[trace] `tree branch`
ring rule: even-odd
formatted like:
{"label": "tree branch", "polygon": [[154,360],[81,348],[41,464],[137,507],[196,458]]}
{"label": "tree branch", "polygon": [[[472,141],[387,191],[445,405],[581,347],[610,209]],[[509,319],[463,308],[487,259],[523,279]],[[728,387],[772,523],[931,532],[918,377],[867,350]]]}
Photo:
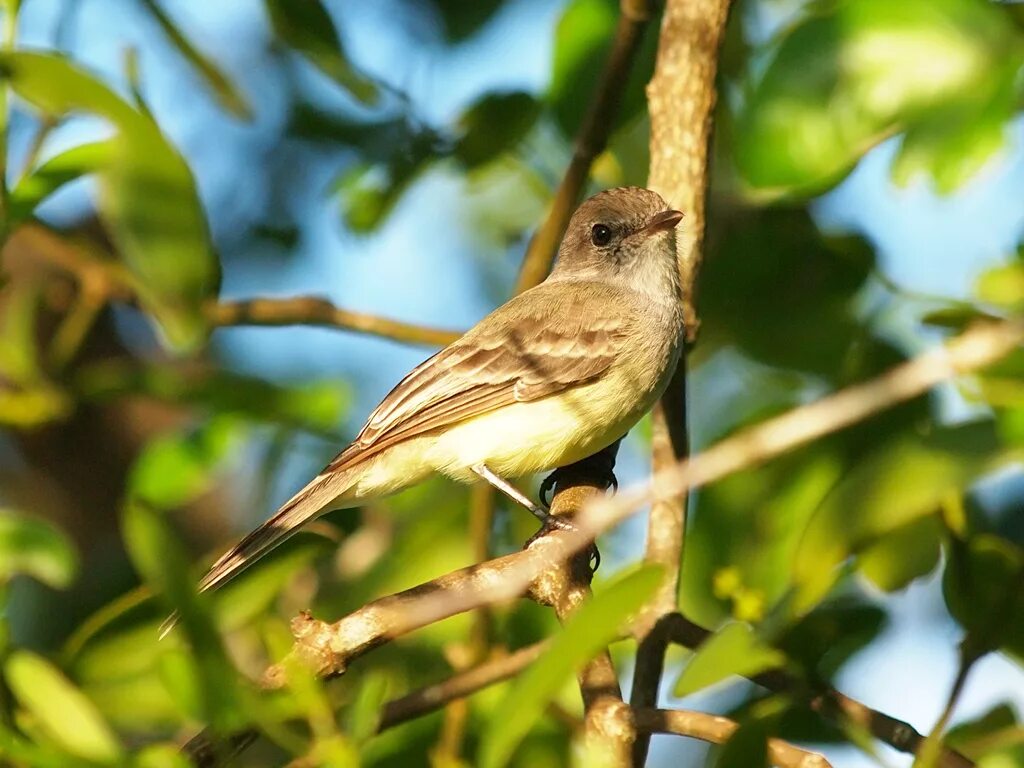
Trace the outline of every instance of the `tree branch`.
{"label": "tree branch", "polygon": [[[585,710],[584,729],[589,747],[602,756],[610,766],[628,766],[636,732],[631,710],[623,700],[617,674],[608,650],[604,649],[585,664],[577,676]],[[618,441],[599,453],[556,471],[555,490],[550,509],[552,515],[573,519],[590,499],[603,494],[609,485],[619,444]],[[553,607],[559,620],[563,624],[584,602],[590,599],[592,574],[589,551],[582,550],[548,570],[532,583],[528,595],[539,603]]]}
{"label": "tree branch", "polygon": [[461,336],[460,332],[422,326],[341,308],[322,298],[311,296],[299,296],[287,298],[257,298],[244,300],[212,302],[206,308],[205,314],[211,324],[218,327],[244,325],[278,326],[291,325],[317,326],[344,329],[391,339],[396,341],[431,346],[445,346]]}
{"label": "tree branch", "polygon": [[516,294],[539,284],[547,275],[566,226],[583,192],[593,161],[605,148],[619,110],[621,96],[641,42],[647,23],[653,12],[651,0],[621,0],[619,18],[610,53],[596,90],[576,137],[573,155],[562,180],[555,194],[547,216],[529,243],[516,286]]}
{"label": "tree branch", "polygon": [[[677,251],[683,294],[685,326],[688,339],[694,340],[698,323],[693,297],[705,228],[705,206],[718,54],[732,0],[669,0],[662,20],[655,71],[647,90],[651,126],[649,187],[660,193],[671,205],[683,211],[686,217],[677,235]],[[630,701],[632,707],[655,707],[664,664],[665,639],[655,629],[660,618],[676,609],[686,523],[687,494],[658,498],[649,512],[645,560],[666,567],[667,579],[635,625],[638,647]],[[664,397],[652,412],[652,472],[659,473],[689,456],[687,405],[687,363],[685,350]],[[645,765],[650,739],[641,733],[634,744],[633,765]]]}
{"label": "tree branch", "polygon": [[[648,734],[660,733],[680,735],[716,744],[725,744],[739,727],[734,721],[724,717],[694,711],[642,708],[635,711],[637,729]],[[831,768],[830,764],[822,755],[804,750],[777,738],[770,738],[767,743],[769,759],[772,765],[782,768]]]}
{"label": "tree branch", "polygon": [[[829,687],[813,695],[809,702],[810,708],[824,717],[838,723],[851,723],[870,732],[873,737],[904,753],[916,755],[927,739],[910,724],[873,709]],[[666,640],[691,650],[695,649],[711,635],[710,631],[690,621],[677,612],[664,617],[659,627]],[[800,690],[802,683],[783,671],[775,670],[751,677],[752,681],[765,688],[777,692]],[[936,764],[940,768],[971,768],[972,762],[952,749],[943,748]]]}

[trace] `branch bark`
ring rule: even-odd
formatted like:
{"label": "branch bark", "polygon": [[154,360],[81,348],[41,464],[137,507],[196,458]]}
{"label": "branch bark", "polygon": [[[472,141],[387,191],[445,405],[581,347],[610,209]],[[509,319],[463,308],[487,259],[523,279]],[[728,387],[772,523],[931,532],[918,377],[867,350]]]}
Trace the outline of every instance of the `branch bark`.
{"label": "branch bark", "polygon": [[573,154],[565,174],[555,194],[547,216],[529,243],[516,286],[516,293],[521,292],[540,283],[547,275],[566,226],[583,192],[593,161],[605,148],[619,110],[621,96],[641,42],[644,30],[653,12],[653,0],[621,0],[619,18],[610,53],[593,98],[576,137]]}
{"label": "branch bark", "polygon": [[[647,734],[661,733],[679,735],[717,744],[723,744],[728,741],[738,728],[737,723],[727,718],[695,711],[642,708],[635,711],[637,729]],[[772,765],[782,768],[831,768],[830,764],[822,755],[804,750],[777,738],[770,738],[767,743],[769,759]]]}
{"label": "branch bark", "polygon": [[219,327],[245,325],[271,326],[304,325],[343,329],[382,337],[406,343],[443,347],[458,338],[461,332],[423,326],[341,308],[322,298],[313,296],[298,296],[286,298],[257,298],[244,300],[212,302],[205,308],[206,317],[212,325]]}

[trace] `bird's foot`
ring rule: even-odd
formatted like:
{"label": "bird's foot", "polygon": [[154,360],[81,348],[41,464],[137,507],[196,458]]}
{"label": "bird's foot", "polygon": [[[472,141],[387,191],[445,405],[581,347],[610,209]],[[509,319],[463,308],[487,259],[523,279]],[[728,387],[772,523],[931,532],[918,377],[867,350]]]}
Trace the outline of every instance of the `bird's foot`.
{"label": "bird's foot", "polygon": [[[524,545],[524,549],[529,548],[533,543],[554,530],[571,531],[576,530],[576,526],[568,519],[545,512],[543,517],[538,516],[541,522],[541,528],[528,539]],[[601,564],[601,555],[596,543],[592,542],[587,550],[591,573],[595,573]]]}
{"label": "bird's foot", "polygon": [[[580,471],[575,464],[569,466],[556,469],[547,476],[541,483],[539,489],[539,499],[543,508],[549,511],[553,497],[553,492],[558,484],[569,484],[578,479],[580,475]],[[610,488],[615,492],[619,489],[619,484],[612,467],[601,467],[597,465],[590,465],[586,471],[586,479],[591,482],[595,480],[606,489]]]}

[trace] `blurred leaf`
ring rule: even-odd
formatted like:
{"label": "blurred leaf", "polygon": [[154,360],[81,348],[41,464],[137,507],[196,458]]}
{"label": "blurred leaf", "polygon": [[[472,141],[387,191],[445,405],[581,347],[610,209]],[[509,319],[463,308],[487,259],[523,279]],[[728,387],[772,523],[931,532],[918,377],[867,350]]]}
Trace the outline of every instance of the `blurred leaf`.
{"label": "blurred leaf", "polygon": [[141,0],[143,6],[150,14],[179,54],[191,65],[214,95],[222,107],[238,118],[248,120],[252,119],[252,110],[248,101],[232,82],[211,59],[196,48],[155,0]]}
{"label": "blurred leaf", "polygon": [[938,565],[941,555],[942,526],[937,517],[927,516],[912,521],[891,531],[873,544],[868,545],[858,558],[858,570],[880,589],[891,592],[905,588],[913,580],[930,574]]}
{"label": "blurred leaf", "polygon": [[[494,16],[496,11],[501,5],[504,0],[478,0],[468,3],[463,0],[426,0],[439,15],[448,41],[452,43],[457,43],[465,40],[474,34]],[[423,0],[414,0],[419,5]]]}
{"label": "blurred leaf", "polygon": [[135,768],[192,768],[193,764],[182,752],[181,748],[174,744],[155,744],[147,746],[140,751],[135,759]]}
{"label": "blurred leaf", "polygon": [[546,706],[572,674],[618,636],[628,617],[642,606],[663,581],[662,568],[649,566],[615,579],[580,607],[567,621],[544,654],[517,678],[483,735],[480,750],[480,764],[485,768],[495,768],[506,764],[519,743],[542,716]]}
{"label": "blurred leaf", "polygon": [[193,666],[203,698],[203,720],[216,729],[228,732],[244,723],[245,714],[240,699],[241,692],[235,681],[235,673],[205,608],[205,599],[197,595],[188,570],[186,559],[175,536],[160,513],[138,500],[129,500],[124,511],[124,540],[130,556],[137,570],[171,608],[177,611],[180,620],[179,629],[188,640],[193,653],[184,659]]}
{"label": "blurred leaf", "polygon": [[947,606],[952,616],[968,631],[973,649],[987,650],[1000,648],[1024,659],[1024,550],[997,536],[990,534],[979,534],[972,537],[962,546],[952,546],[943,579],[943,591]]}
{"label": "blurred leaf", "polygon": [[787,659],[784,654],[761,641],[752,627],[748,624],[740,622],[731,622],[722,627],[700,645],[684,667],[675,685],[673,693],[676,697],[684,697],[734,675],[751,676],[784,664]]}
{"label": "blurred leaf", "polygon": [[354,700],[347,712],[347,734],[359,746],[377,734],[388,690],[388,681],[386,676],[379,672],[370,672],[360,683]]}
{"label": "blurred leaf", "polygon": [[767,741],[769,736],[765,723],[756,720],[746,723],[742,723],[725,744],[714,764],[715,768],[769,768],[768,749]]}
{"label": "blurred leaf", "polygon": [[[610,50],[620,12],[618,0],[573,0],[566,7],[555,29],[553,68],[547,99],[553,110],[556,121],[566,137],[575,136],[593,97]],[[657,24],[651,23],[635,59],[628,80],[621,96],[619,111],[615,120],[615,127],[623,126],[646,107],[644,86],[652,75],[657,39]]]}
{"label": "blurred leaf", "polygon": [[540,104],[528,93],[516,91],[505,93],[489,92],[475,102],[459,119],[459,127],[462,131],[462,137],[455,143],[454,156],[467,167],[471,168],[484,164],[515,146],[534,124],[540,113]]}
{"label": "blurred leaf", "polygon": [[[945,743],[971,759],[979,762],[982,767],[989,765],[998,766],[1001,762],[1009,767],[1024,764],[1024,731],[1020,724],[1014,707],[1008,703],[1003,703],[991,709],[976,719],[957,725],[949,730],[945,737]],[[990,764],[984,758],[996,758]]]}
{"label": "blurred leaf", "polygon": [[24,221],[41,202],[62,186],[81,177],[98,172],[109,166],[113,156],[114,149],[110,141],[98,141],[77,146],[53,156],[19,181],[11,191],[10,201],[12,222]]}
{"label": "blurred leaf", "polygon": [[75,575],[78,566],[76,553],[62,532],[46,521],[24,517],[0,508],[0,586],[18,574],[26,574],[54,588],[65,588]]}
{"label": "blurred leaf", "polygon": [[356,233],[368,233],[378,228],[389,214],[405,191],[427,166],[402,157],[392,164],[357,165],[340,177],[336,185],[341,200],[343,217],[348,227]]}
{"label": "blurred leaf", "polygon": [[960,183],[1002,144],[1003,125],[1015,111],[1018,97],[1014,77],[1024,58],[1021,33],[1005,23],[1005,15],[996,5],[968,0],[839,0],[808,5],[809,11],[800,22],[787,28],[748,87],[733,130],[736,162],[746,182],[753,188],[779,193],[807,192],[825,188],[847,173],[867,149],[896,131],[907,130],[902,156],[896,161],[897,176],[905,180],[914,170],[928,170],[945,191]]}
{"label": "blurred leaf", "polygon": [[867,646],[875,639],[884,627],[886,615],[880,608],[851,600],[844,600],[819,607],[784,630],[775,643],[791,662],[800,666],[811,680],[827,680],[834,677],[842,665],[858,651]]}
{"label": "blurred leaf", "polygon": [[275,423],[312,431],[338,440],[337,427],[351,400],[349,388],[343,381],[314,382],[289,386],[276,385],[256,377],[242,375],[223,369],[140,364],[136,361],[106,360],[82,367],[77,376],[77,392],[81,397],[102,402],[108,402],[127,395],[140,394],[172,402],[204,407],[215,413],[244,415],[247,419]]}
{"label": "blurred leaf", "polygon": [[344,88],[361,103],[371,105],[377,103],[379,96],[377,86],[351,63],[341,43],[333,19],[319,0],[265,0],[265,5],[275,32],[282,41],[299,52],[323,72]]}
{"label": "blurred leaf", "polygon": [[793,562],[794,581],[797,587],[796,610],[802,612],[823,598],[836,579],[836,568],[850,555],[860,551],[897,529],[934,511],[946,495],[963,489],[985,470],[993,467],[997,459],[1007,458],[1007,449],[999,443],[992,421],[980,421],[955,427],[939,428],[924,438],[905,436],[879,448],[847,473],[824,501],[808,525]]}
{"label": "blurred leaf", "polygon": [[993,315],[986,313],[972,305],[964,303],[933,310],[922,316],[921,321],[925,325],[962,331],[972,323],[981,320],[997,320],[998,318]]}
{"label": "blurred leaf", "polygon": [[53,116],[82,111],[92,113],[115,124],[119,138],[108,145],[113,148],[108,166],[100,172],[100,212],[113,235],[119,254],[138,281],[134,287],[144,308],[153,314],[172,348],[191,350],[204,340],[208,329],[202,315],[202,303],[217,291],[219,265],[210,244],[204,215],[190,170],[151,118],[125,103],[106,86],[62,58],[50,54],[21,52],[0,54],[0,68],[17,93],[45,113]]}
{"label": "blurred leaf", "polygon": [[218,415],[192,432],[159,436],[147,445],[132,468],[128,483],[129,492],[136,498],[159,508],[168,509],[183,506],[209,490],[215,479],[215,474],[226,459],[235,457],[247,431],[245,423],[231,416]]}
{"label": "blurred leaf", "polygon": [[975,286],[975,292],[983,302],[1013,310],[1018,310],[1024,307],[1024,264],[1013,263],[987,270],[980,275]]}
{"label": "blurred leaf", "polygon": [[751,209],[733,207],[711,214],[718,234],[709,240],[709,252],[701,275],[702,347],[712,350],[733,342],[754,359],[768,364],[817,373],[838,384],[862,378],[895,362],[894,356],[884,344],[869,337],[854,316],[852,298],[870,277],[876,256],[864,240],[852,237],[824,237],[805,208]]}
{"label": "blurred leaf", "polygon": [[122,749],[114,734],[87,698],[78,690],[56,669],[43,659],[28,651],[16,650],[9,657],[5,666],[6,681],[18,701],[33,715],[48,737],[75,756],[101,764],[114,764],[122,759]]}

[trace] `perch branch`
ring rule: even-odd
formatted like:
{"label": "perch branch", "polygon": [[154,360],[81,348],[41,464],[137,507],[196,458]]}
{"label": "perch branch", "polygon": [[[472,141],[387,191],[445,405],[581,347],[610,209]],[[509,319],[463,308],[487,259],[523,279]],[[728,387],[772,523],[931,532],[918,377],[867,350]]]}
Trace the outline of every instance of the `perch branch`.
{"label": "perch branch", "polygon": [[619,18],[608,60],[602,73],[595,93],[577,134],[573,154],[561,183],[556,191],[548,214],[529,243],[517,282],[516,293],[521,292],[540,283],[547,275],[566,226],[583,192],[593,161],[605,148],[618,112],[621,98],[647,23],[653,12],[651,0],[621,0]]}
{"label": "perch branch", "polygon": [[431,346],[444,346],[459,338],[459,332],[423,326],[341,308],[322,298],[310,296],[299,296],[287,298],[258,298],[245,300],[213,302],[206,307],[206,317],[213,326],[261,325],[265,326],[304,325],[344,329],[391,339],[402,342]]}
{"label": "perch branch", "polygon": [[[637,729],[648,734],[658,733],[679,735],[717,744],[723,744],[728,741],[738,728],[737,723],[727,718],[695,711],[642,708],[635,711]],[[772,765],[782,768],[831,768],[830,764],[822,755],[801,749],[777,738],[770,738],[767,743],[769,759]]]}
{"label": "perch branch", "polygon": [[[631,765],[631,752],[636,733],[631,710],[623,700],[616,672],[609,651],[605,648],[582,667],[577,676],[585,711],[584,732],[590,747],[605,758],[608,765],[625,767]],[[555,490],[550,509],[552,515],[573,519],[590,499],[602,495],[610,484],[618,447],[617,442],[597,454],[558,470],[555,474]],[[552,607],[563,625],[583,603],[591,598],[590,552],[581,550],[568,559],[560,561],[543,572],[531,585],[528,595],[538,603]]]}

